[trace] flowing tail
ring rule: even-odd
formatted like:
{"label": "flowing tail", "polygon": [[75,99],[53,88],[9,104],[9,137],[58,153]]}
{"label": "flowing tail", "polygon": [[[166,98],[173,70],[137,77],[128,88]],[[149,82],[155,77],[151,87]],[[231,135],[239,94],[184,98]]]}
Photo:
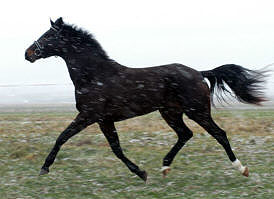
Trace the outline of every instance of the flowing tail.
{"label": "flowing tail", "polygon": [[[266,76],[265,73],[268,71],[256,71],[250,70],[238,65],[230,64],[226,64],[228,65],[223,65],[212,70],[205,71],[201,71],[202,76],[208,79],[210,83],[210,92],[212,96],[217,89],[217,100],[225,100],[222,94],[229,94],[236,98],[239,102],[246,103],[260,105],[261,102],[267,101],[262,92],[264,80]],[[225,82],[233,92],[232,94],[224,85]]]}

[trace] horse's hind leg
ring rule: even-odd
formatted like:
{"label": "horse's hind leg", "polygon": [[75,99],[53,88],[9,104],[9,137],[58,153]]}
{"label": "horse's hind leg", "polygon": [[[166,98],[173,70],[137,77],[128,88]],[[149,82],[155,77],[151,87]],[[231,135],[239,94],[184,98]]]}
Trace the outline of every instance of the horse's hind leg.
{"label": "horse's hind leg", "polygon": [[207,110],[209,111],[199,111],[187,112],[188,117],[196,122],[218,141],[218,143],[222,145],[231,161],[233,166],[241,172],[244,176],[248,177],[249,173],[248,172],[248,168],[243,166],[242,165],[240,161],[236,158],[232,150],[229,142],[226,135],[226,132],[217,126],[217,125],[213,120],[210,114],[210,109]]}
{"label": "horse's hind leg", "polygon": [[177,143],[176,143],[164,158],[163,161],[163,165],[162,170],[164,178],[166,175],[170,170],[170,166],[173,160],[176,155],[184,145],[193,135],[192,131],[187,127],[183,121],[181,112],[177,112],[174,110],[160,110],[160,112],[162,116],[167,123],[176,133],[178,137]]}
{"label": "horse's hind leg", "polygon": [[124,155],[121,147],[120,146],[119,140],[114,124],[114,122],[110,121],[104,121],[99,123],[100,128],[108,141],[112,150],[118,158],[124,162],[131,172],[135,173],[137,175],[143,180],[146,182],[147,178],[147,174],[146,171],[143,171],[139,169],[139,167],[132,162]]}

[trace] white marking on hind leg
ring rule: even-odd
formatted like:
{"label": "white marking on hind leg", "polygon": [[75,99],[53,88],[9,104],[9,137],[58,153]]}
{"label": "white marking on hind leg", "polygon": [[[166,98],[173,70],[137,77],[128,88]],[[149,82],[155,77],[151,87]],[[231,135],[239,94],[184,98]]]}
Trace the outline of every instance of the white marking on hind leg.
{"label": "white marking on hind leg", "polygon": [[248,168],[247,167],[242,165],[240,161],[237,159],[233,162],[232,163],[232,164],[234,168],[239,170],[241,173],[242,174],[246,176],[248,176]]}
{"label": "white marking on hind leg", "polygon": [[163,166],[161,169],[162,172],[163,174],[164,179],[168,173],[171,169],[169,166]]}
{"label": "white marking on hind leg", "polygon": [[161,168],[161,172],[165,171],[166,170],[170,169],[170,167],[168,166],[164,166]]}

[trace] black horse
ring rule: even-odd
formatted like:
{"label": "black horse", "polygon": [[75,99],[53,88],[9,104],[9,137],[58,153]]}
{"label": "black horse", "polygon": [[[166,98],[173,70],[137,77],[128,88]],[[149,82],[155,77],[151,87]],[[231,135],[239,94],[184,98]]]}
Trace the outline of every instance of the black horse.
{"label": "black horse", "polygon": [[[41,58],[46,58],[52,56],[60,56],[66,62],[70,76],[75,87],[76,108],[80,112],[75,119],[60,135],[42,167],[40,174],[45,174],[49,172],[49,168],[53,163],[58,152],[63,144],[86,127],[97,122],[116,156],[123,161],[130,170],[146,182],[148,174],[132,162],[123,154],[115,127],[114,122],[146,114],[158,110],[166,122],[177,133],[178,141],[164,158],[162,170],[164,177],[170,170],[170,166],[175,156],[184,145],[193,135],[192,131],[186,126],[182,118],[183,113],[199,124],[223,146],[234,167],[240,170],[243,175],[248,176],[248,169],[242,165],[233,153],[224,130],[220,129],[211,117],[211,99],[215,90],[226,93],[232,92],[238,100],[245,103],[256,104],[265,101],[261,91],[264,76],[263,72],[253,71],[234,64],[224,65],[214,69],[200,72],[178,63],[148,68],[129,68],[120,64],[109,58],[100,45],[91,34],[81,29],[63,22],[62,17],[53,22],[51,21],[51,28],[46,32],[25,51],[25,58],[32,63]],[[209,88],[204,78],[208,79],[211,86]],[[232,90],[227,90],[225,84]]]}

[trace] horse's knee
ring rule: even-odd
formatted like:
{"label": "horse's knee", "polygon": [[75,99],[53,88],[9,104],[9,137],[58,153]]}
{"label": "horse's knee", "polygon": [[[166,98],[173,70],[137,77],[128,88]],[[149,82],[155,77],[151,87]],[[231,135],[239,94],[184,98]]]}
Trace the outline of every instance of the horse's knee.
{"label": "horse's knee", "polygon": [[181,134],[180,135],[178,141],[178,142],[183,143],[183,144],[189,140],[193,137],[193,135],[192,131],[188,130],[190,131],[186,131]]}
{"label": "horse's knee", "polygon": [[191,139],[193,136],[193,132],[192,131],[188,131],[186,134],[186,136],[187,140]]}

